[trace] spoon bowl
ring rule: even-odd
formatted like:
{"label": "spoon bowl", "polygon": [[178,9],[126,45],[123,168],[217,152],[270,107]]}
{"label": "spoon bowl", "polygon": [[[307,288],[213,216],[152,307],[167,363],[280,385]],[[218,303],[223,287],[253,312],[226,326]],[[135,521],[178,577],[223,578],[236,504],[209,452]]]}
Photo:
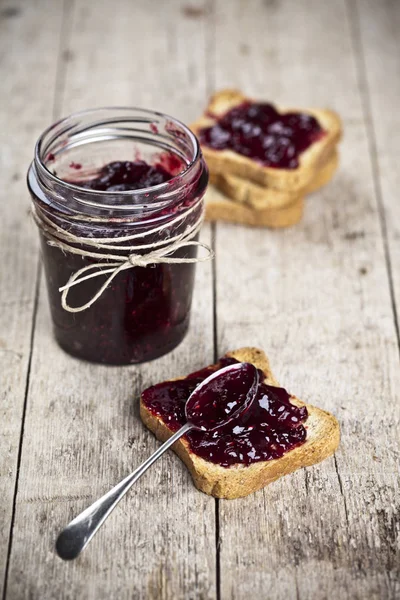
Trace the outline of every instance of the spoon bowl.
{"label": "spoon bowl", "polygon": [[256,367],[250,363],[237,363],[223,368],[215,372],[198,385],[187,400],[185,407],[186,418],[193,428],[204,431],[213,431],[228,423],[248,409],[254,399],[259,381],[259,376]]}

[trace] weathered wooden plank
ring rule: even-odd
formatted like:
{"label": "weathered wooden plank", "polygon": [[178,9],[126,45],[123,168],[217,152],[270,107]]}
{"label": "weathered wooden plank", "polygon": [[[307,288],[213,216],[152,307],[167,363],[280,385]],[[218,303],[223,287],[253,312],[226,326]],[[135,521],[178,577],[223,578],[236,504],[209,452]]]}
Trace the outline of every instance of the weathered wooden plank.
{"label": "weathered wooden plank", "polygon": [[353,2],[349,7],[359,59],[358,65],[360,84],[365,100],[365,110],[371,119],[370,142],[375,172],[377,194],[383,207],[382,224],[388,247],[388,266],[393,283],[398,314],[400,301],[400,280],[397,266],[400,254],[400,225],[398,195],[400,180],[398,161],[400,150],[400,116],[398,110],[400,94],[400,41],[399,37],[400,17],[400,3],[387,0],[377,3],[368,0],[364,2]]}
{"label": "weathered wooden plank", "polygon": [[231,226],[217,225],[217,317],[219,354],[241,344],[261,345],[270,355],[279,380],[299,396],[335,413],[341,421],[343,439],[336,458],[283,480],[244,500],[220,503],[221,598],[244,598],[248,596],[274,598],[395,598],[395,582],[399,575],[395,554],[398,542],[399,486],[397,463],[399,411],[394,399],[399,386],[398,353],[384,253],[367,138],[366,117],[360,95],[346,6],[338,2],[327,3],[314,0],[251,3],[239,2],[218,3],[216,42],[216,86],[235,85],[252,94],[292,106],[333,106],[343,116],[345,132],[340,173],[328,188],[308,200],[305,220],[298,226],[285,232],[257,231]]}
{"label": "weathered wooden plank", "polygon": [[[21,466],[21,479],[17,501],[13,548],[9,581],[9,598],[111,598],[126,599],[153,598],[172,599],[194,597],[215,598],[215,501],[195,490],[185,468],[174,455],[167,455],[137,484],[79,560],[71,564],[62,563],[54,554],[54,541],[59,528],[156,449],[158,443],[139,422],[137,398],[142,388],[161,379],[177,375],[199,367],[213,358],[211,264],[199,266],[190,335],[175,352],[150,364],[139,367],[109,368],[82,363],[64,354],[52,339],[45,291],[41,290]],[[182,13],[180,2],[132,2],[127,0],[88,2],[82,0],[75,5],[71,35],[64,56],[68,63],[62,112],[98,105],[140,105],[168,111],[186,121],[195,117],[205,100],[205,26],[203,17],[195,19]],[[204,229],[204,239],[209,240],[209,229]]]}
{"label": "weathered wooden plank", "polygon": [[[7,562],[14,493],[16,483],[19,445],[23,414],[26,383],[29,367],[32,327],[34,312],[38,257],[36,239],[28,213],[29,204],[25,181],[26,171],[32,157],[35,137],[45,125],[52,111],[58,47],[60,34],[62,9],[61,3],[49,1],[36,2],[0,2],[0,69],[2,74],[0,90],[0,177],[2,183],[0,189],[0,220],[1,224],[0,245],[0,375],[1,385],[0,420],[0,597],[2,593]],[[46,12],[51,22],[50,27],[43,22],[41,10]]]}
{"label": "weathered wooden plank", "polygon": [[[400,303],[400,280],[397,266],[400,253],[400,236],[398,196],[400,181],[397,160],[400,153],[400,118],[398,114],[398,105],[400,94],[400,41],[399,37],[400,17],[400,3],[386,1],[379,3],[368,1],[363,3],[357,2],[349,3],[349,12],[358,59],[357,63],[360,87],[364,101],[364,109],[368,118],[369,138],[375,181],[375,188],[379,204],[382,229],[385,241],[386,263],[389,275],[399,343],[398,319]],[[392,554],[387,560],[389,584],[394,597],[400,596],[400,572],[398,554],[400,539],[400,512],[395,503],[391,507],[387,504],[378,508],[382,534],[385,535],[392,549]],[[395,420],[391,427],[397,427],[397,436],[399,432],[398,424]]]}

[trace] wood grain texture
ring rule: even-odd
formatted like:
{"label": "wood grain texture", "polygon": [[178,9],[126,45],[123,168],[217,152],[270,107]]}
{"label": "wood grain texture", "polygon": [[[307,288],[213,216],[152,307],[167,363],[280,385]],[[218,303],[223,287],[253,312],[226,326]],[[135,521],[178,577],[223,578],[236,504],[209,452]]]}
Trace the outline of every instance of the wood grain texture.
{"label": "wood grain texture", "polygon": [[399,380],[397,344],[368,139],[368,122],[359,88],[352,34],[345,3],[299,2],[255,2],[250,12],[244,2],[218,3],[216,38],[216,87],[237,86],[256,97],[271,98],[284,105],[331,106],[344,118],[345,139],[342,145],[342,167],[331,185],[308,200],[303,223],[286,232],[255,231],[233,226],[216,226],[218,354],[238,345],[251,344],[263,347],[269,353],[278,380],[301,398],[334,413],[341,422],[343,439],[336,458],[278,482],[251,498],[231,503],[220,503],[221,598],[253,597],[310,599],[317,598],[395,598],[399,586],[398,542],[399,490],[398,467],[398,444],[399,410],[395,403]]}
{"label": "wood grain texture", "polygon": [[[390,282],[397,335],[399,341],[400,280],[398,266],[400,232],[398,194],[400,183],[398,160],[400,153],[400,118],[398,112],[398,100],[400,96],[400,40],[399,36],[400,18],[400,3],[387,0],[376,4],[368,0],[366,3],[357,1],[349,5],[354,42],[358,56],[359,85],[364,97],[364,109],[369,121],[369,142],[375,180],[375,188],[380,210],[381,226],[385,241],[385,258]],[[394,597],[400,596],[400,515],[397,490],[397,500],[394,504],[390,498],[391,492],[379,477],[378,487],[384,491],[387,501],[377,507],[380,531],[391,551],[386,558],[389,585]],[[399,420],[394,419],[390,426],[399,440],[400,436]],[[393,449],[397,465],[394,472],[398,472],[399,456],[399,448],[398,443]],[[370,497],[375,495],[375,485],[371,482]]]}
{"label": "wood grain texture", "polygon": [[[41,290],[29,391],[8,589],[8,598],[63,599],[138,598],[183,599],[188,597],[215,598],[215,501],[196,491],[186,470],[172,453],[165,455],[140,481],[118,508],[79,560],[69,565],[55,556],[54,544],[57,533],[71,518],[146,458],[159,444],[140,423],[138,407],[139,391],[158,380],[182,374],[213,361],[213,336],[211,264],[199,265],[190,334],[176,351],[147,365],[118,368],[96,366],[74,360],[60,350],[53,341],[44,285]],[[65,81],[58,82],[65,91],[61,104],[62,113],[97,105],[136,105],[168,111],[185,121],[193,119],[205,101],[205,20],[184,17],[180,2],[156,3],[151,10],[149,3],[126,0],[89,2],[83,0],[72,5],[70,34],[62,54],[67,63]],[[203,241],[210,241],[209,227],[204,227]]]}
{"label": "wood grain texture", "polygon": [[[0,220],[1,224],[0,245],[0,484],[0,597],[2,592],[8,553],[10,529],[16,480],[20,437],[23,417],[26,382],[29,370],[31,344],[32,322],[34,317],[38,256],[35,231],[28,213],[29,201],[25,180],[28,166],[32,159],[35,137],[47,123],[53,109],[54,88],[61,23],[62,8],[59,2],[44,1],[40,4],[50,17],[51,27],[44,27],[37,2],[16,2],[11,3],[0,2],[0,68],[1,72],[0,99]],[[32,45],[35,49],[34,56],[30,50]],[[43,79],[50,84],[43,87]]]}
{"label": "wood grain texture", "polygon": [[370,145],[375,175],[376,192],[380,201],[382,228],[387,241],[387,262],[392,281],[398,316],[400,301],[400,273],[397,265],[400,252],[400,209],[398,199],[398,191],[400,187],[400,174],[398,166],[400,151],[400,117],[398,109],[400,94],[400,2],[386,0],[378,3],[368,0],[364,2],[354,2],[348,6],[353,26],[353,35],[359,58],[358,62],[359,80],[365,100],[365,110],[371,120],[370,135]]}
{"label": "wood grain texture", "polygon": [[[0,126],[2,188],[0,192],[1,229],[0,348],[2,395],[0,410],[0,596],[8,545],[25,390],[29,367],[30,373],[6,600],[99,599],[219,599],[269,598],[273,600],[390,599],[400,597],[399,534],[399,359],[391,292],[399,300],[397,192],[398,187],[399,4],[388,0],[340,0],[328,3],[315,0],[210,0],[204,1],[86,0],[0,0],[0,67],[2,71]],[[159,445],[140,424],[136,399],[143,388],[161,379],[180,375],[214,361],[212,265],[198,265],[191,331],[183,344],[170,355],[141,367],[110,368],[82,363],[64,354],[53,341],[43,281],[30,363],[31,336],[36,276],[36,232],[28,219],[20,218],[29,201],[23,177],[37,136],[53,117],[91,106],[113,104],[139,105],[164,111],[189,123],[202,113],[208,94],[215,88],[237,85],[246,93],[287,105],[330,106],[342,114],[345,129],[341,168],[333,183],[307,201],[305,220],[292,230],[273,232],[219,224],[214,227],[217,247],[216,282],[218,353],[247,344],[264,347],[279,381],[304,400],[333,412],[341,422],[343,439],[335,458],[281,480],[247,499],[218,502],[196,491],[185,468],[171,452],[136,485],[78,561],[64,564],[54,554],[54,541],[60,527],[150,454]],[[202,238],[210,242],[211,228],[206,226]]]}

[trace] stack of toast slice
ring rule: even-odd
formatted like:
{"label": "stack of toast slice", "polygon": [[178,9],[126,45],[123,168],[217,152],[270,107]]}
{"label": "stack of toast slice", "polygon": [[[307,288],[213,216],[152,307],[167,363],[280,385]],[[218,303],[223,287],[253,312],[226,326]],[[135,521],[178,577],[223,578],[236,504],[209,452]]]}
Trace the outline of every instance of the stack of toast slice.
{"label": "stack of toast slice", "polygon": [[[324,132],[323,136],[300,154],[298,167],[293,169],[270,167],[230,149],[214,149],[203,143],[202,150],[210,172],[210,186],[206,196],[206,219],[213,221],[218,220],[240,223],[253,226],[284,227],[297,223],[302,217],[305,197],[328,183],[337,169],[339,159],[337,147],[342,131],[340,117],[334,112],[327,109],[295,109],[295,112],[310,115],[316,118]],[[212,96],[204,115],[193,124],[191,128],[200,139],[202,130],[214,125],[231,110],[245,103],[255,102],[236,90],[223,90]],[[293,109],[279,109],[280,113],[293,113]]]}

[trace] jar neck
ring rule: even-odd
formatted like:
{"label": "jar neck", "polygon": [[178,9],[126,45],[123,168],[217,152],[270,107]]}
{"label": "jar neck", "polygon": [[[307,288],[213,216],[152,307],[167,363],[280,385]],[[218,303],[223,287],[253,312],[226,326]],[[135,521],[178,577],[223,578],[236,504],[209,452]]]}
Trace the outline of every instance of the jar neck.
{"label": "jar neck", "polygon": [[[196,137],[187,127],[175,119],[159,113],[139,109],[109,108],[76,113],[58,122],[45,131],[36,144],[35,157],[28,172],[28,183],[33,199],[43,211],[58,215],[63,218],[90,220],[102,222],[127,222],[167,218],[170,213],[183,209],[203,196],[208,182],[208,174]],[[86,189],[71,182],[70,166],[79,163],[92,175],[106,164],[115,160],[128,160],[132,155],[153,164],[162,160],[171,166],[171,179],[164,183],[152,187],[129,191],[102,191]]]}

